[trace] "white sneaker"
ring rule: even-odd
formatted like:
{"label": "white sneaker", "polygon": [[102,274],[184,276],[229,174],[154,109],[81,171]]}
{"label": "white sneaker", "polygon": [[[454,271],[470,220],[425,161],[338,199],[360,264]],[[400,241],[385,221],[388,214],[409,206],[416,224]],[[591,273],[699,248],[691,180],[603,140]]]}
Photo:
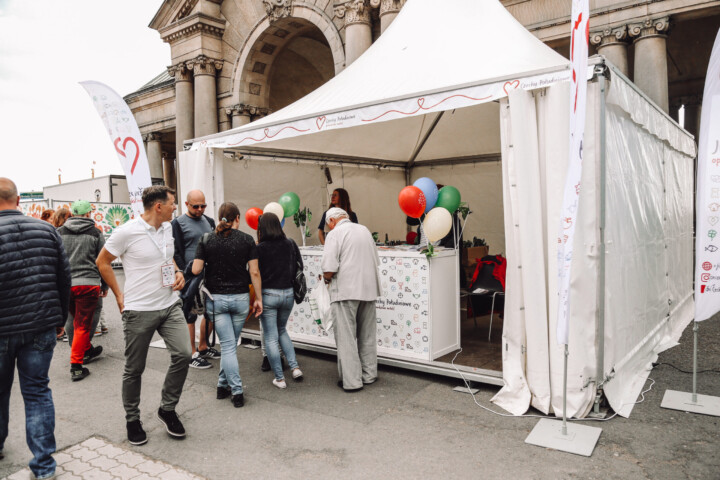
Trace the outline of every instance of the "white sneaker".
{"label": "white sneaker", "polygon": [[298,381],[302,381],[303,379],[303,372],[299,369],[301,368],[294,368],[292,371],[292,376],[293,380]]}
{"label": "white sneaker", "polygon": [[281,389],[285,389],[287,387],[286,383],[284,379],[279,380],[275,379],[273,379],[272,384]]}

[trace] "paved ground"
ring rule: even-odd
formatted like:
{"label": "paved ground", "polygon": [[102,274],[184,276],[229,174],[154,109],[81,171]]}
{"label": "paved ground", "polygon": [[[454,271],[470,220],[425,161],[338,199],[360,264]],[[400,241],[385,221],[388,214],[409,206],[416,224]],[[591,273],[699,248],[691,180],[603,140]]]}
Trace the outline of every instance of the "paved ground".
{"label": "paved ground", "polygon": [[[51,370],[57,420],[58,462],[65,473],[57,478],[117,478],[134,478],[129,474],[137,470],[136,478],[182,478],[193,475],[210,479],[265,478],[319,479],[356,478],[465,478],[566,479],[720,479],[720,419],[659,408],[665,389],[691,390],[691,376],[662,364],[650,374],[657,383],[628,419],[618,418],[602,423],[603,432],[592,457],[587,458],[526,445],[524,440],[536,423],[537,419],[497,417],[477,407],[469,395],[451,391],[461,382],[382,366],[379,382],[356,394],[347,394],[337,388],[334,357],[300,352],[299,360],[307,379],[302,383],[290,383],[283,392],[271,385],[272,374],[260,372],[260,350],[239,349],[239,358],[246,391],[246,406],[235,410],[229,400],[215,400],[217,361],[211,370],[191,370],[178,411],[189,434],[183,442],[169,438],[155,416],[168,357],[165,350],[151,349],[143,386],[142,417],[150,443],[136,448],[127,443],[120,391],[123,356],[119,314],[111,295],[107,301],[110,333],[96,340],[108,352],[90,367],[92,375],[81,382],[70,382],[68,343],[58,344]],[[29,478],[26,467],[30,457],[24,438],[24,414],[19,390],[16,384],[11,397],[10,432],[0,466],[0,478]],[[700,369],[720,369],[720,318],[701,324]],[[691,370],[692,335],[689,327],[681,339],[681,345],[661,355],[660,361]],[[699,374],[699,393],[720,396],[720,373]],[[480,386],[479,402],[487,406],[498,387]],[[113,471],[119,455],[139,463]],[[112,456],[116,448],[142,455],[120,454]]]}

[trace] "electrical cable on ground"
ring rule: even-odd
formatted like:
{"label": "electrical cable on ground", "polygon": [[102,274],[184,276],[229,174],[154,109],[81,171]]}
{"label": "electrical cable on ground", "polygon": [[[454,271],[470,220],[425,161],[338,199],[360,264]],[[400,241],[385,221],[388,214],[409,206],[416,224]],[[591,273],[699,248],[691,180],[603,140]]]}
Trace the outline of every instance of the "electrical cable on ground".
{"label": "electrical cable on ground", "polygon": [[[481,408],[489,412],[502,417],[525,418],[548,418],[548,415],[516,415],[499,412],[493,410],[480,404],[472,391],[468,381],[462,373],[457,367],[454,362],[458,355],[463,351],[461,347],[450,362],[460,376],[473,399],[474,403]],[[576,418],[567,418],[567,421],[577,422],[588,421],[609,421],[619,414],[616,411],[613,415],[607,418],[584,418],[580,419]],[[655,383],[653,379],[648,377],[646,381],[649,380],[652,382],[648,388],[640,393],[640,400],[636,402],[631,402],[623,404],[621,408],[627,405],[633,405],[642,403],[645,399],[645,394],[650,391]]]}
{"label": "electrical cable on ground", "polygon": [[[688,371],[680,368],[670,363],[660,362],[658,363],[653,363],[653,367],[655,367],[665,365],[673,368],[678,371],[682,373],[688,374],[692,374],[693,372],[692,370]],[[713,373],[720,374],[720,370],[708,369],[704,370],[700,370],[695,373]]]}

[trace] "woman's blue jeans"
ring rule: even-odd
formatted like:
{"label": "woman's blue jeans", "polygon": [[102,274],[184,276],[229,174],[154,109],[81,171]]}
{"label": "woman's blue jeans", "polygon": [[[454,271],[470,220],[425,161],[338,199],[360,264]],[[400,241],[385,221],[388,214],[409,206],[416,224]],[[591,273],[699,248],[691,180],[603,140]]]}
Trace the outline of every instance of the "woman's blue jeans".
{"label": "woman's blue jeans", "polygon": [[292,309],[294,300],[292,288],[287,289],[262,289],[263,312],[260,318],[263,332],[263,341],[270,364],[277,380],[284,379],[279,348],[281,347],[290,368],[298,368],[293,344],[286,330],[286,325]]}
{"label": "woman's blue jeans", "polygon": [[242,382],[239,372],[237,357],[237,345],[245,320],[249,312],[249,293],[224,295],[220,294],[213,294],[213,300],[207,297],[206,308],[208,316],[213,323],[221,344],[221,369],[219,374],[218,383],[219,388],[230,388],[233,395],[243,394]]}

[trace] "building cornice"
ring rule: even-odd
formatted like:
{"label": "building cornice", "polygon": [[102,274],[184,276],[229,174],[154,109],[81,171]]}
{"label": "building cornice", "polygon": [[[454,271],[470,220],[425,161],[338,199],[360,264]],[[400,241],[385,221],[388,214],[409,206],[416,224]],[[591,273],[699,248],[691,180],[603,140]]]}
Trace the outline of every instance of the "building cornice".
{"label": "building cornice", "polygon": [[172,43],[181,38],[200,33],[222,38],[225,28],[225,21],[200,13],[196,13],[166,27],[159,30],[162,40],[168,43]]}

